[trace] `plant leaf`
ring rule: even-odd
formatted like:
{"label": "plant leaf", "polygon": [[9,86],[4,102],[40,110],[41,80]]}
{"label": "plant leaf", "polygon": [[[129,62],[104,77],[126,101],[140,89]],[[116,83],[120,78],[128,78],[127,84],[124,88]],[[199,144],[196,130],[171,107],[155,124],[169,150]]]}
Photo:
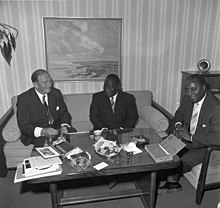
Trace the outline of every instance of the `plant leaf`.
{"label": "plant leaf", "polygon": [[4,46],[2,47],[0,47],[1,48],[1,52],[4,58],[9,65],[10,67],[11,58],[12,58],[11,54],[12,50],[11,45],[10,43],[6,44],[4,41]]}
{"label": "plant leaf", "polygon": [[15,50],[16,46],[16,43],[14,35],[11,33],[9,34],[10,38],[11,44],[14,50]]}

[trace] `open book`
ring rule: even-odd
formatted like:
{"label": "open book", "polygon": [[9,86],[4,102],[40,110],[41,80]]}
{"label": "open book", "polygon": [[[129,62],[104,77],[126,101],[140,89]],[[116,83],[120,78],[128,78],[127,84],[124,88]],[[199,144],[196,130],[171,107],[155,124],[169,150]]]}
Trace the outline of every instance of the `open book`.
{"label": "open book", "polygon": [[171,134],[159,144],[150,144],[145,146],[146,151],[148,152],[151,157],[156,161],[154,162],[160,162],[171,161],[176,154],[186,146],[186,144],[172,134]]}

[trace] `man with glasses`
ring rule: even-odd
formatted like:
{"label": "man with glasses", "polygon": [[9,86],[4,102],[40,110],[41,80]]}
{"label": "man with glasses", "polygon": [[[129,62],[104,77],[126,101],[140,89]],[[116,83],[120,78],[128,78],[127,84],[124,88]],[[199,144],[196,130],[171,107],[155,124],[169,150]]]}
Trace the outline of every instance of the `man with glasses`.
{"label": "man with glasses", "polygon": [[202,76],[196,75],[191,75],[186,79],[185,84],[185,96],[184,96],[180,106],[175,114],[174,123],[174,134],[184,142],[186,143],[186,147],[179,154],[181,159],[181,163],[180,167],[174,175],[169,175],[166,183],[161,186],[158,190],[159,194],[163,194],[177,191],[182,189],[181,185],[178,182],[180,176],[184,173],[191,171],[192,168],[202,162],[205,149],[208,145],[220,145],[220,102],[212,93],[208,91],[205,80]]}
{"label": "man with glasses", "polygon": [[94,127],[94,130],[105,128],[112,130],[112,129],[129,128],[134,128],[138,119],[138,113],[136,104],[134,96],[122,91],[121,86],[120,80],[117,75],[113,74],[109,74],[105,79],[104,84],[103,91],[94,94],[92,100],[90,107],[90,119]]}
{"label": "man with glasses", "polygon": [[47,138],[56,136],[59,132],[66,133],[69,128],[72,132],[76,130],[71,126],[71,116],[63,99],[61,92],[57,89],[53,87],[53,82],[48,72],[42,69],[39,69],[32,73],[31,79],[34,87],[30,89],[18,96],[17,107],[17,117],[18,125],[20,129],[21,133],[21,140],[24,145],[35,144],[35,146],[42,146]]}

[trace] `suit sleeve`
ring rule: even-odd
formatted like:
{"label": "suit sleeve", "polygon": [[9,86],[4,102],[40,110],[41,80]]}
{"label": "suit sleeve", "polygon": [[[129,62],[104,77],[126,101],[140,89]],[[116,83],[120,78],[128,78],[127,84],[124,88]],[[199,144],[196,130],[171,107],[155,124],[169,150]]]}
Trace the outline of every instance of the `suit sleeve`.
{"label": "suit sleeve", "polygon": [[31,115],[28,103],[26,100],[27,99],[23,96],[18,96],[17,107],[17,117],[18,125],[22,134],[26,135],[30,137],[34,137],[34,130],[36,126],[31,121]]}
{"label": "suit sleeve", "polygon": [[100,120],[99,117],[98,102],[97,96],[93,95],[92,97],[92,101],[90,107],[90,120],[92,123],[94,127],[94,129],[100,129],[104,128],[104,126]]}
{"label": "suit sleeve", "polygon": [[136,103],[135,99],[133,95],[129,95],[127,101],[127,110],[126,115],[127,113],[126,119],[123,123],[121,127],[126,128],[134,128],[137,122],[138,118],[139,117]]}
{"label": "suit sleeve", "polygon": [[184,128],[188,129],[189,128],[188,124],[191,117],[191,113],[193,106],[193,105],[185,95],[183,99],[181,102],[181,104],[175,113],[174,119],[174,123],[180,122],[184,127]]}

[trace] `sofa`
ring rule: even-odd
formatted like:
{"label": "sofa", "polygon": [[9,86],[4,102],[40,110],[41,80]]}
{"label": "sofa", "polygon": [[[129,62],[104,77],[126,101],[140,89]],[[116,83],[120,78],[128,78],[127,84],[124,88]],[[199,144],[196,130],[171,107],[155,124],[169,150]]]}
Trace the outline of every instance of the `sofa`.
{"label": "sofa", "polygon": [[[3,149],[6,160],[7,168],[15,168],[19,162],[21,162],[30,155],[34,145],[25,146],[21,143],[20,138],[21,134],[17,123],[16,114],[16,110],[17,96],[13,96],[11,100],[12,102],[12,106],[10,110],[4,116],[3,122],[1,118],[0,126],[2,127],[1,139],[3,140],[4,145]],[[136,128],[143,128],[150,127],[156,130],[158,134],[162,137],[167,136],[167,130],[169,126],[169,122],[165,109],[163,113],[162,112],[163,108],[154,102],[152,92],[147,90],[141,91],[127,91],[135,96],[139,115],[139,119],[137,123]],[[72,126],[76,128],[78,132],[82,132],[92,130],[93,128],[92,124],[89,119],[89,112],[90,104],[92,100],[92,93],[83,93],[81,94],[67,94],[63,95],[65,102],[72,117]]]}

